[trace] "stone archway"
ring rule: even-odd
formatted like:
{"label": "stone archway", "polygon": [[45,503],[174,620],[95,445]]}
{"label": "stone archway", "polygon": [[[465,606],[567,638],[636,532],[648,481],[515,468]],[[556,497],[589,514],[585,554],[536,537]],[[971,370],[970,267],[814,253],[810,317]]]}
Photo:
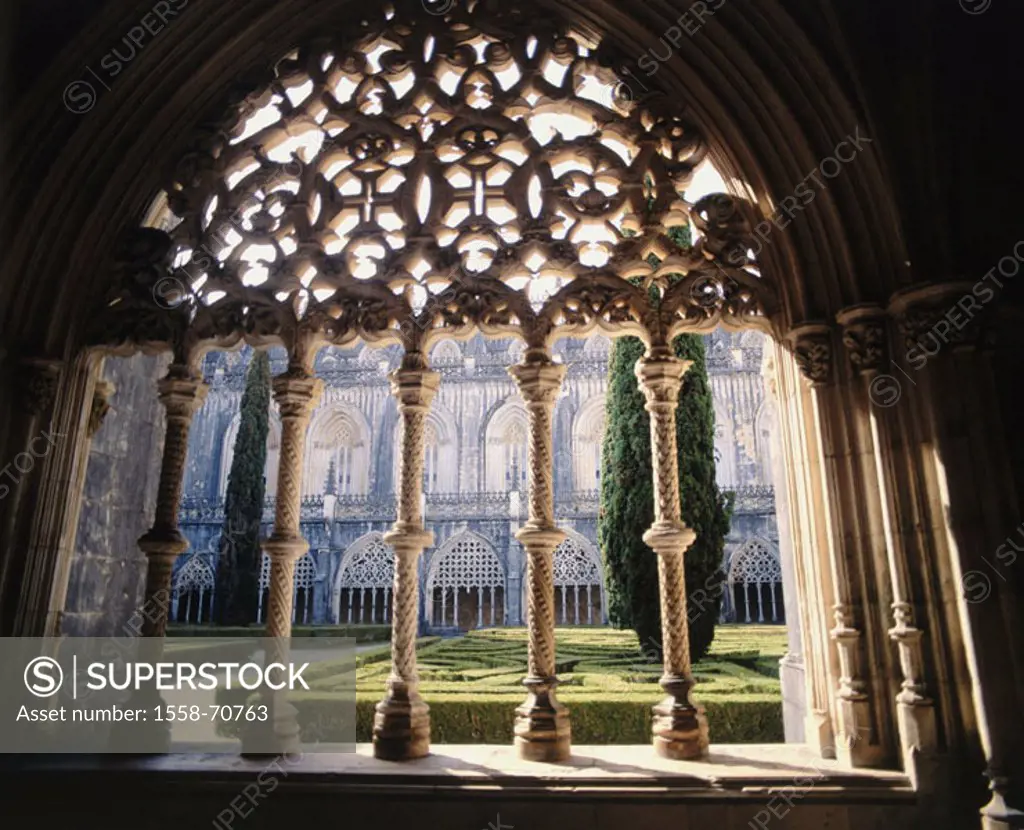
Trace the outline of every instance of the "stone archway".
{"label": "stone archway", "polygon": [[[937,380],[909,393],[918,414],[934,405],[934,419],[872,413],[865,383],[885,367],[886,351],[922,334],[964,290],[952,285],[891,297],[913,279],[880,160],[870,148],[842,186],[817,194],[804,227],[776,233],[758,254],[763,274],[777,286],[781,309],[775,328],[805,375],[780,351],[779,385],[797,520],[802,620],[813,656],[813,746],[856,764],[892,763],[899,749],[912,769],[923,745],[935,749],[935,717],[943,718],[955,742],[973,745],[982,733],[998,798],[1007,760],[1022,755],[996,725],[1015,708],[998,681],[1000,631],[1014,631],[1010,600],[969,606],[946,595],[953,586],[1011,525],[1012,498],[971,491],[970,481],[994,481],[992,493],[1013,493],[996,436],[962,437],[973,405],[994,410],[988,372],[967,334]],[[66,492],[81,489],[81,455],[88,442],[84,412],[93,405],[95,358],[79,357],[90,320],[87,298],[104,296],[115,232],[138,221],[157,186],[153,166],[176,160],[208,103],[228,89],[228,67],[251,68],[257,44],[283,55],[307,33],[329,30],[350,7],[295,3],[262,10],[239,31],[228,5],[183,26],[180,45],[172,36],[141,56],[102,108],[125,117],[93,118],[68,128],[65,114],[15,123],[31,150],[13,181],[12,203],[28,206],[11,234],[10,271],[34,277],[0,285],[1,328],[12,340],[35,348],[22,367],[32,378],[32,406],[15,415],[13,394],[2,394],[4,457],[16,458],[51,420],[69,442],[21,485],[6,506],[8,519],[34,501],[39,506],[1,529],[8,548],[34,552],[25,565],[6,559],[0,581],[5,597],[24,581],[26,597],[4,611],[6,630],[38,633],[56,624],[67,579],[67,537],[73,532],[75,507]],[[859,114],[797,24],[775,3],[757,3],[758,15],[721,10],[726,25],[687,40],[659,72],[659,84],[669,95],[690,102],[726,180],[740,182],[765,218],[795,191]],[[626,11],[597,1],[558,10],[585,32],[644,50],[673,22],[670,5]],[[187,415],[201,394],[180,364],[161,387],[169,416],[169,452],[187,437]],[[998,472],[947,480],[946,465],[971,457],[995,460]],[[89,57],[79,44],[53,72],[53,98]],[[94,29],[117,41],[130,5],[114,1]],[[278,384],[294,419],[301,420],[303,377]],[[976,712],[964,713],[954,690],[970,686],[971,675],[990,679],[976,685]],[[154,581],[168,577],[174,546],[150,553]],[[424,383],[403,387],[410,420],[430,394]],[[886,537],[886,527],[929,527],[934,538]],[[964,404],[942,402],[956,378],[970,379]],[[173,475],[156,527],[172,528]],[[135,274],[171,276],[145,254]],[[971,640],[966,662],[948,660],[949,645]],[[881,612],[867,603],[866,584],[886,597]],[[939,682],[929,665],[944,665],[956,683]],[[81,160],[83,172],[69,176],[70,159]],[[898,645],[899,661],[889,652],[889,630]],[[147,348],[167,345],[162,335],[146,340]],[[282,594],[290,567],[277,568]],[[65,279],[71,262],[84,279]],[[922,604],[930,609],[927,621],[914,617]],[[525,379],[537,391],[543,372]],[[902,686],[898,701],[887,690]]]}
{"label": "stone archway", "polygon": [[428,624],[433,628],[467,630],[506,624],[505,594],[507,583],[504,568],[492,545],[482,535],[466,530],[454,535],[432,556],[425,585]]}
{"label": "stone archway", "polygon": [[388,623],[391,619],[391,604],[394,575],[394,553],[384,540],[381,533],[371,532],[353,542],[342,555],[332,592],[332,619],[337,623]]}

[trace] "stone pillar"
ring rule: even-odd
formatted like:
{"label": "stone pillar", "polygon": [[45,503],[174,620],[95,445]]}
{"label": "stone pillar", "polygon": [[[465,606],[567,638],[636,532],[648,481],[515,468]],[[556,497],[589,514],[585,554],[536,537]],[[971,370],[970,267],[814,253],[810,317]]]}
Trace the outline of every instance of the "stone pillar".
{"label": "stone pillar", "polygon": [[851,377],[836,371],[832,326],[808,322],[790,332],[794,354],[803,376],[810,382],[811,400],[810,424],[817,476],[823,489],[820,510],[825,525],[823,537],[826,547],[828,575],[833,592],[831,640],[835,643],[839,669],[836,702],[835,756],[843,763],[854,768],[886,765],[893,725],[881,714],[891,709],[884,692],[890,654],[878,644],[885,636],[884,627],[872,618],[865,598],[870,590],[885,603],[890,587],[875,581],[880,549],[880,518],[875,502],[868,501],[877,490],[874,469],[869,470],[870,453],[863,407],[859,407]]}
{"label": "stone pillar", "polygon": [[834,718],[834,700],[839,672],[837,655],[829,640],[830,610],[835,603],[834,587],[828,575],[828,528],[822,503],[824,491],[817,442],[814,438],[812,391],[804,381],[795,354],[776,341],[773,345],[779,406],[780,458],[786,459],[781,480],[784,491],[782,500],[778,501],[778,516],[786,515],[791,545],[795,605],[789,621],[798,620],[803,645],[804,713],[803,741],[823,757],[835,757]]}
{"label": "stone pillar", "polygon": [[998,395],[983,319],[976,316],[978,290],[994,291],[982,282],[936,285],[905,291],[894,297],[889,310],[897,317],[915,386],[907,389],[911,399],[919,397],[925,438],[920,449],[926,476],[923,484],[930,515],[929,532],[942,555],[938,565],[946,572],[941,596],[946,603],[955,602],[954,646],[965,658],[970,679],[976,723],[966,725],[976,729],[984,753],[991,797],[981,809],[983,830],[1004,830],[1024,826],[1024,733],[1019,727],[1024,696],[1024,586],[1009,538],[1020,523],[1019,500],[1010,466]]}
{"label": "stone pillar", "polygon": [[528,349],[523,363],[508,369],[525,400],[529,414],[529,470],[528,519],[516,533],[516,539],[522,543],[527,555],[528,675],[523,682],[528,690],[527,700],[516,711],[515,744],[522,759],[540,761],[559,761],[569,757],[571,741],[569,713],[556,697],[554,626],[555,622],[553,552],[566,535],[556,526],[554,514],[552,414],[566,369],[564,365],[553,363],[547,351],[542,349]]}
{"label": "stone pillar", "polygon": [[877,306],[864,305],[847,309],[838,315],[851,366],[863,383],[863,407],[868,414],[877,488],[861,494],[864,500],[878,501],[892,595],[892,625],[887,634],[898,646],[902,688],[896,697],[899,733],[905,769],[914,781],[916,789],[926,791],[936,782],[922,780],[923,767],[931,763],[938,748],[938,733],[935,708],[927,692],[924,675],[923,632],[917,625],[915,605],[921,601],[912,589],[912,562],[924,563],[927,559],[918,535],[921,519],[916,508],[920,498],[914,460],[903,451],[907,425],[903,421],[907,407],[891,406],[892,401],[884,392],[890,391],[881,373],[890,369],[886,313]]}
{"label": "stone pillar", "polygon": [[695,541],[696,533],[684,524],[681,518],[675,416],[683,376],[692,363],[675,357],[668,346],[649,347],[647,354],[638,361],[635,370],[650,418],[655,500],[655,522],[642,537],[658,557],[664,672],[659,683],[668,696],[654,708],[653,742],[658,755],[677,760],[704,758],[708,750],[708,728],[703,709],[690,699],[694,683],[690,662],[684,564],[684,551]]}
{"label": "stone pillar", "polygon": [[279,408],[282,427],[273,533],[261,545],[270,560],[269,592],[266,616],[266,637],[284,640],[290,638],[292,629],[295,563],[309,550],[309,544],[301,534],[301,489],[307,430],[312,411],[319,399],[323,383],[307,371],[293,366],[283,374],[273,378],[272,385],[274,399]]}
{"label": "stone pillar", "polygon": [[394,549],[394,580],[392,610],[391,672],[387,681],[385,697],[376,707],[373,732],[374,756],[386,760],[409,760],[429,754],[430,736],[429,708],[419,695],[416,662],[416,644],[419,604],[418,564],[424,549],[433,544],[433,534],[425,529],[422,502],[425,426],[430,405],[440,384],[440,374],[429,370],[409,353],[401,366],[390,375],[392,392],[397,399],[402,425],[397,520],[383,538]]}
{"label": "stone pillar", "polygon": [[209,388],[187,365],[172,363],[165,378],[158,382],[159,399],[166,409],[167,423],[157,497],[155,521],[152,528],[139,541],[139,546],[147,558],[147,567],[142,636],[160,638],[165,637],[170,601],[172,570],[177,557],[188,549],[189,543],[179,529],[178,520],[190,429],[194,414],[201,407]]}
{"label": "stone pillar", "polygon": [[[61,361],[35,358],[23,358],[10,368],[11,415],[6,434],[6,446],[9,452],[0,470],[0,634],[7,636],[41,636],[41,630],[31,631],[18,624],[18,615],[24,616],[26,573],[35,564],[27,561],[25,542],[28,533],[26,527],[36,509],[28,508],[30,495],[43,460],[50,454],[54,432],[46,421],[53,411],[63,367]],[[37,450],[41,438],[43,447]]]}
{"label": "stone pillar", "polygon": [[[302,362],[293,362],[285,372],[272,380],[273,397],[279,408],[282,426],[273,530],[261,547],[271,561],[265,617],[267,643],[266,664],[289,662],[295,596],[294,583],[295,564],[309,549],[308,541],[301,534],[301,489],[307,431],[312,411],[319,399],[323,385]],[[287,699],[287,692],[265,689],[261,691],[271,713],[270,722],[253,724],[243,735],[243,754],[259,756],[299,752],[299,729],[296,710]]]}

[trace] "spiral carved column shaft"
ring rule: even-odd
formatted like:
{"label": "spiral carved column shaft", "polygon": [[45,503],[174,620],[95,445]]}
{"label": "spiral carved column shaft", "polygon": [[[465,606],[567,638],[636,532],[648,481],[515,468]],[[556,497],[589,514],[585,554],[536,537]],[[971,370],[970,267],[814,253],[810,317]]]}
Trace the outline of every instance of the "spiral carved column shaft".
{"label": "spiral carved column shaft", "polygon": [[637,363],[636,373],[650,418],[655,498],[655,522],[642,538],[658,556],[664,671],[660,684],[668,696],[654,708],[653,741],[657,752],[662,756],[675,759],[692,759],[706,756],[708,747],[707,723],[702,709],[690,699],[693,682],[690,663],[684,563],[684,552],[696,538],[695,532],[682,523],[679,490],[675,415],[683,376],[692,363],[674,357],[667,347],[650,349]]}
{"label": "spiral carved column shaft", "polygon": [[177,526],[190,428],[194,414],[201,406],[207,395],[208,387],[201,379],[194,377],[187,367],[175,364],[170,367],[167,376],[158,383],[159,397],[166,410],[167,422],[154,525],[137,543],[147,557],[147,571],[142,636],[160,638],[165,635],[170,604],[171,577],[174,563],[179,555],[188,549],[188,542]]}
{"label": "spiral carved column shaft", "polygon": [[424,368],[400,368],[391,374],[391,383],[402,420],[398,515],[394,526],[383,538],[394,548],[395,558],[392,610],[392,666],[384,698],[376,707],[373,735],[375,757],[389,760],[406,760],[428,755],[430,738],[429,708],[419,695],[415,652],[419,606],[418,563],[423,550],[433,543],[433,534],[424,528],[421,504],[425,446],[424,437],[427,414],[440,382],[440,375]]}
{"label": "spiral carved column shaft", "polygon": [[529,519],[515,535],[527,552],[528,610],[528,675],[523,682],[528,690],[527,701],[516,710],[515,743],[522,757],[529,760],[554,761],[566,759],[570,754],[571,735],[568,710],[556,699],[555,652],[554,628],[555,624],[553,552],[566,535],[555,525],[553,489],[552,413],[565,372],[565,366],[552,363],[548,354],[528,353],[526,362],[509,369],[526,401],[529,414]]}
{"label": "spiral carved column shaft", "polygon": [[311,413],[321,394],[322,382],[307,373],[292,370],[273,379],[273,393],[280,410],[282,429],[274,528],[272,534],[262,545],[271,563],[266,637],[285,639],[291,636],[294,572],[296,561],[308,551],[308,542],[302,537],[300,528],[301,482],[307,430]]}

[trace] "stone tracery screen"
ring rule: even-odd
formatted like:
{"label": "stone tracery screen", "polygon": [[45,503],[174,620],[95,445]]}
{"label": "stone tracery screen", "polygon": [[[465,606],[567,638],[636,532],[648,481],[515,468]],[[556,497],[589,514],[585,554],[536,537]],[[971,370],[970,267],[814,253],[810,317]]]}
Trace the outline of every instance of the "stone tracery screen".
{"label": "stone tracery screen", "polygon": [[210,622],[214,593],[215,579],[211,567],[196,555],[193,555],[179,568],[173,582],[171,618],[180,623],[195,623]]}
{"label": "stone tracery screen", "polygon": [[767,543],[757,539],[753,539],[746,542],[733,556],[729,571],[729,580],[736,620],[742,622],[780,622],[784,613],[782,601],[782,571],[779,557]]}
{"label": "stone tracery screen", "polygon": [[342,564],[335,589],[333,602],[335,619],[340,623],[389,623],[394,575],[394,554],[392,548],[384,542],[381,533],[373,533],[356,542],[342,557]]}
{"label": "stone tracery screen", "polygon": [[485,539],[470,532],[463,532],[452,538],[436,553],[430,569],[426,587],[431,623],[440,627],[452,626],[462,628],[483,627],[486,622],[492,625],[504,625],[505,572],[495,552]]}
{"label": "stone tracery screen", "polygon": [[562,624],[596,624],[602,621],[602,579],[599,555],[591,547],[574,536],[569,536],[556,547],[553,556],[556,619]]}
{"label": "stone tracery screen", "polygon": [[[169,235],[154,228],[134,256],[135,269],[108,305],[122,323],[113,327],[126,340],[180,339],[182,325],[198,340],[275,340],[304,320],[336,344],[355,337],[414,341],[439,330],[518,334],[537,344],[556,332],[579,333],[595,326],[666,338],[682,328],[711,328],[720,319],[761,319],[768,295],[749,256],[749,213],[734,197],[714,193],[690,205],[685,190],[707,151],[706,143],[678,100],[656,92],[638,101],[623,99],[605,48],[545,15],[513,3],[490,6],[458,0],[445,15],[428,14],[417,1],[371,11],[353,35],[304,45],[277,62],[269,82],[208,122],[170,175],[164,192],[173,218]],[[139,301],[140,285],[168,272],[182,289],[173,319],[158,319]],[[669,227],[693,223],[699,238],[692,250],[683,250],[666,234]],[[652,284],[664,295],[657,309],[648,300]]]}

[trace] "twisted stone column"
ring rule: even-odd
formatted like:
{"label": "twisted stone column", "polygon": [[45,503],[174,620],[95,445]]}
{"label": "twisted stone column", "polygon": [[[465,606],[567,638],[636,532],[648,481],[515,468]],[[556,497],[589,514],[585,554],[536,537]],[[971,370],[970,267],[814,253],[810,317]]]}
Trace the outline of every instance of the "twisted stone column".
{"label": "twisted stone column", "polygon": [[509,372],[516,381],[529,410],[529,518],[515,535],[527,552],[528,614],[528,675],[523,682],[528,690],[527,701],[516,709],[515,742],[521,758],[538,761],[557,761],[569,758],[571,738],[568,710],[556,700],[555,651],[554,628],[555,624],[553,552],[566,535],[555,525],[553,487],[552,416],[555,402],[565,374],[565,365],[553,364],[545,351],[529,350],[524,363],[510,368]]}
{"label": "twisted stone column", "polygon": [[[262,548],[270,560],[270,573],[266,620],[266,663],[289,663],[294,595],[295,562],[308,551],[309,545],[301,533],[301,486],[307,430],[312,412],[321,394],[322,382],[301,366],[293,365],[284,373],[274,378],[272,384],[274,400],[278,404],[282,427],[274,524],[270,537],[262,542]],[[259,756],[297,753],[299,749],[299,728],[296,711],[287,698],[287,692],[263,689],[262,693],[271,713],[271,719],[266,724],[254,723],[243,735],[243,754]]]}
{"label": "twisted stone column", "polygon": [[294,594],[294,571],[296,561],[308,551],[310,545],[302,536],[300,527],[301,505],[301,486],[307,429],[312,411],[321,396],[322,382],[305,371],[292,368],[272,380],[274,399],[279,408],[282,427],[274,526],[271,536],[261,545],[271,561],[266,634],[267,638],[286,639],[291,637]]}
{"label": "twisted stone column", "polygon": [[653,742],[658,755],[678,760],[706,757],[708,747],[708,731],[703,709],[691,700],[690,695],[694,684],[690,662],[684,564],[684,552],[694,541],[697,535],[681,520],[675,416],[683,376],[692,363],[674,357],[668,347],[651,347],[647,355],[639,360],[635,370],[650,418],[655,498],[655,522],[642,538],[658,556],[664,671],[659,683],[668,696],[654,708]]}
{"label": "twisted stone column", "polygon": [[394,575],[392,609],[392,665],[384,698],[376,707],[373,735],[375,757],[390,760],[405,760],[422,757],[429,753],[430,733],[429,708],[419,695],[416,665],[416,641],[419,606],[418,563],[423,550],[433,543],[433,534],[424,528],[422,506],[422,484],[424,464],[424,433],[429,408],[440,382],[440,374],[424,368],[404,365],[390,375],[392,391],[397,399],[402,422],[402,433],[397,520],[384,539],[394,549]]}
{"label": "twisted stone column", "polygon": [[195,377],[186,365],[171,364],[167,376],[158,383],[159,397],[166,410],[167,422],[154,525],[137,543],[148,558],[142,631],[144,637],[160,638],[165,637],[170,601],[172,571],[176,558],[188,549],[189,543],[177,526],[190,427],[193,417],[206,398],[208,387],[200,378]]}

